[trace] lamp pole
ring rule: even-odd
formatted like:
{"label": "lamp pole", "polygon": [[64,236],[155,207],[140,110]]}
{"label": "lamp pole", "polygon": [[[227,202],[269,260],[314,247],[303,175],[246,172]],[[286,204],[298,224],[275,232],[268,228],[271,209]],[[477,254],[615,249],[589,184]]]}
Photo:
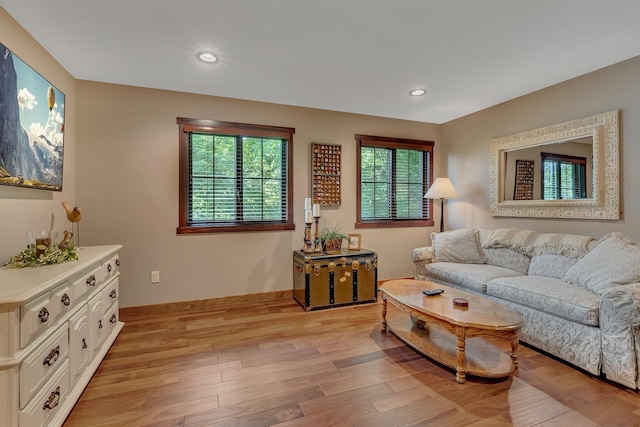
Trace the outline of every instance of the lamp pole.
{"label": "lamp pole", "polygon": [[440,198],[441,211],[440,220],[440,232],[442,233],[444,230],[444,216],[443,211],[444,207],[444,198]]}

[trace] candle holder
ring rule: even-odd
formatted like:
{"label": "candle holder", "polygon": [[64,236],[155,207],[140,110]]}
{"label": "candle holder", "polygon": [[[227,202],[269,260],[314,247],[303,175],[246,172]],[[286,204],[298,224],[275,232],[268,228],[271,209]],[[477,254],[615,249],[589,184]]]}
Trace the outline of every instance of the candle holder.
{"label": "candle holder", "polygon": [[304,247],[303,245],[302,251],[306,253],[310,253],[314,252],[314,248],[312,244],[311,237],[311,224],[313,223],[306,223],[305,221],[304,243]]}
{"label": "candle holder", "polygon": [[313,220],[315,227],[314,245],[314,249],[313,252],[322,252],[322,247],[319,236],[319,222],[320,216],[315,216],[314,215]]}

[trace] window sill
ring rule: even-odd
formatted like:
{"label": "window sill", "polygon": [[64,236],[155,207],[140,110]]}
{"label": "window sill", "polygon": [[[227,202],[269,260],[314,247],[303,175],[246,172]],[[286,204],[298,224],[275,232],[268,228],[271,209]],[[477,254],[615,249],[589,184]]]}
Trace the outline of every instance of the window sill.
{"label": "window sill", "polygon": [[399,220],[377,221],[355,222],[355,229],[364,228],[391,228],[414,227],[426,227],[434,225],[434,221],[430,219],[428,220]]}
{"label": "window sill", "polygon": [[248,224],[234,225],[228,224],[230,225],[208,226],[183,226],[177,227],[176,234],[207,234],[229,232],[251,232],[270,231],[291,230],[295,230],[295,224]]}

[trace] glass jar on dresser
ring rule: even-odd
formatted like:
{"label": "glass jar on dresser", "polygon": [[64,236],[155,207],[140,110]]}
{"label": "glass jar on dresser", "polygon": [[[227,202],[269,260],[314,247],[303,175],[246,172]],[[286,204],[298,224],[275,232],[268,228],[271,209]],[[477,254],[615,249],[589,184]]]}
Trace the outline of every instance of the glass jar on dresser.
{"label": "glass jar on dresser", "polygon": [[24,268],[0,268],[0,427],[49,427],[62,425],[124,325],[118,318],[119,274],[120,259],[118,253],[122,245],[78,248],[78,260],[49,266]]}

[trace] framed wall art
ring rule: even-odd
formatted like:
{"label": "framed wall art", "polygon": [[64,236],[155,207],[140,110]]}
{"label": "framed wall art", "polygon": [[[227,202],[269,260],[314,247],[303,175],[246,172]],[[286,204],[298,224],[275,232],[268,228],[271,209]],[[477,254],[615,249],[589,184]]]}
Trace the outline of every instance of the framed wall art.
{"label": "framed wall art", "polygon": [[348,249],[351,250],[360,250],[361,248],[361,234],[349,234],[348,237]]}
{"label": "framed wall art", "polygon": [[58,191],[62,190],[65,95],[0,42],[0,129],[0,185],[6,185]]}
{"label": "framed wall art", "polygon": [[340,206],[341,202],[341,146],[329,144],[313,143],[311,148],[312,152],[312,193],[313,203],[328,206]]}

